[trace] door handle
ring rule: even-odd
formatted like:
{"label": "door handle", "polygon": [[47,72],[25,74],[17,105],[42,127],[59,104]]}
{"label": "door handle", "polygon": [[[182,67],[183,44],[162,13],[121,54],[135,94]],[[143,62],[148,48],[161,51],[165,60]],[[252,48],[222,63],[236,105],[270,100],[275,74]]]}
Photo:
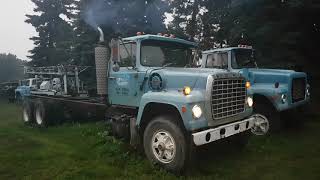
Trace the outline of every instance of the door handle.
{"label": "door handle", "polygon": [[111,80],[115,80],[117,78],[115,77],[107,77]]}

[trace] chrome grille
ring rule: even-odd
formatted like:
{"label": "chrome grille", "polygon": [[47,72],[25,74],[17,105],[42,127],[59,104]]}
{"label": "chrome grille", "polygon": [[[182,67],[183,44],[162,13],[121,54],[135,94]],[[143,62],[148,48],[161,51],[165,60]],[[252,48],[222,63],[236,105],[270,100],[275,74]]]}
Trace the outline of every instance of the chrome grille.
{"label": "chrome grille", "polygon": [[214,79],[212,85],[212,100],[211,98],[212,106],[212,113],[213,119],[220,119],[228,117],[233,116],[242,112],[244,112],[245,108],[246,91],[245,84],[245,79],[241,77],[229,77],[227,78],[222,78]]}
{"label": "chrome grille", "polygon": [[296,78],[292,80],[292,103],[298,102],[305,99],[305,91],[306,83],[305,78]]}

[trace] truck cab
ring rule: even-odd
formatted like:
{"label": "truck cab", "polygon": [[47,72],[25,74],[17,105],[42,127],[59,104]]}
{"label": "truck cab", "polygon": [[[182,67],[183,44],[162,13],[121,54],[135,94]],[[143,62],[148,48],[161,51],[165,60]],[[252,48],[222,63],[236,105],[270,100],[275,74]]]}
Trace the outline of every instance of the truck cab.
{"label": "truck cab", "polygon": [[25,96],[29,96],[31,91],[32,90],[36,90],[38,88],[38,84],[39,78],[31,78],[23,80],[22,81],[21,79],[20,84],[15,90],[15,99],[19,101],[23,99]]}
{"label": "truck cab", "polygon": [[[246,132],[255,126],[257,118],[251,116],[253,103],[247,80],[239,73],[220,68],[194,68],[194,50],[198,44],[181,39],[156,35],[140,35],[132,37],[121,39],[117,45],[113,45],[111,59],[109,63],[108,82],[108,103],[111,107],[107,114],[112,117],[112,122],[123,124],[123,112],[132,120],[131,133],[135,129],[142,142],[147,156],[149,160],[170,170],[179,170],[185,164],[187,147],[190,143],[198,146],[228,137]],[[259,129],[266,132],[268,127],[264,126]]]}
{"label": "truck cab", "polygon": [[259,68],[255,56],[254,49],[249,46],[240,46],[238,47],[222,48],[205,51],[202,54],[201,67],[206,69],[209,68],[216,68],[229,70],[231,72],[239,72],[249,79],[251,84],[251,88],[250,91],[252,91],[255,103],[254,108],[255,112],[265,115],[270,120],[270,130],[278,131],[283,123],[280,119],[279,112],[284,111],[305,105],[310,99],[310,86],[307,81],[307,75],[303,72],[297,72],[292,70],[276,69],[267,69]]}

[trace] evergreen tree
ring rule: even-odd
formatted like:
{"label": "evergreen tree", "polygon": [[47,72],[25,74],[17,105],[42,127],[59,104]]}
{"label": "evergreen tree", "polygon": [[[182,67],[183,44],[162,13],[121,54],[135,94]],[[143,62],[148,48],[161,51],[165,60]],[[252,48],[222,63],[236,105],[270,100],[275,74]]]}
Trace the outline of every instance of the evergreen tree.
{"label": "evergreen tree", "polygon": [[82,65],[89,65],[94,66],[94,47],[95,45],[98,41],[98,34],[96,30],[92,28],[89,24],[87,24],[85,20],[85,16],[86,10],[91,0],[80,0],[82,1],[77,1],[75,2],[77,13],[73,22],[75,37],[73,53],[73,64]]}
{"label": "evergreen tree", "polygon": [[223,20],[227,13],[226,9],[228,9],[231,2],[231,0],[219,1],[221,0],[178,0],[172,2],[170,11],[173,15],[174,19],[169,26],[170,32],[174,33],[181,37],[187,37],[188,39],[197,41],[202,49],[209,49],[214,47],[218,44],[223,44],[224,42],[221,34],[218,33]]}
{"label": "evergreen tree", "polygon": [[34,10],[36,14],[34,15],[27,15],[26,14],[27,18],[26,22],[34,26],[39,35],[31,38],[36,46],[31,52],[31,57],[33,63],[37,65],[55,65],[59,63],[65,63],[70,61],[73,38],[72,28],[70,24],[65,19],[72,19],[74,15],[72,13],[74,1],[72,0],[31,0],[37,6]]}
{"label": "evergreen tree", "polygon": [[162,32],[166,29],[163,23],[164,17],[164,13],[167,9],[168,5],[167,2],[160,0],[150,0],[146,1],[136,0],[127,0],[123,1],[111,0],[84,0],[75,2],[77,11],[77,15],[73,23],[75,31],[75,48],[73,52],[74,62],[78,64],[94,65],[94,57],[93,50],[99,38],[99,34],[96,28],[99,26],[104,30],[106,43],[112,38],[118,36],[124,37],[136,35],[136,32],[155,33]]}

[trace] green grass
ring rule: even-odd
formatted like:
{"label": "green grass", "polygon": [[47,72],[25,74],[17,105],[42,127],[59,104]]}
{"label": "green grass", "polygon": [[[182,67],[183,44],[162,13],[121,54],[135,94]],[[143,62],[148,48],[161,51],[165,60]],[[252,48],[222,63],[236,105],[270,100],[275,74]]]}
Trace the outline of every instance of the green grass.
{"label": "green grass", "polygon": [[252,137],[247,147],[241,150],[224,143],[219,143],[204,147],[197,150],[197,159],[194,163],[194,168],[184,176],[176,176],[165,171],[152,168],[145,157],[130,148],[127,144],[108,136],[107,125],[103,122],[96,122],[77,124],[65,124],[60,126],[43,129],[24,126],[21,120],[20,108],[15,105],[3,103],[0,106],[0,179],[116,179],[182,179],[186,178],[195,179],[295,179],[320,179],[320,123],[319,118],[309,118],[303,128],[293,129],[288,129],[281,133],[266,137]]}

